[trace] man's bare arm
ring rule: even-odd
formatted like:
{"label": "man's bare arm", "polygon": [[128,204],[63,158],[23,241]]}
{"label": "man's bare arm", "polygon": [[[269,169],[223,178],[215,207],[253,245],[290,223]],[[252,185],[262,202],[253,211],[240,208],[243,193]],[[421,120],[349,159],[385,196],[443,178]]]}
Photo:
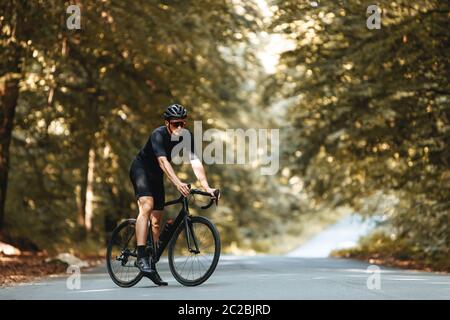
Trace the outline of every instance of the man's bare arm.
{"label": "man's bare arm", "polygon": [[191,163],[192,168],[197,178],[200,182],[205,191],[208,192],[214,197],[214,193],[215,189],[210,188],[207,180],[205,170],[203,165],[199,159],[195,158],[190,161]]}
{"label": "man's bare arm", "polygon": [[188,196],[190,191],[188,185],[180,181],[180,180],[175,173],[172,166],[171,165],[165,156],[157,157],[159,165],[165,174],[168,176],[169,180],[173,183],[180,193],[181,193],[185,196]]}

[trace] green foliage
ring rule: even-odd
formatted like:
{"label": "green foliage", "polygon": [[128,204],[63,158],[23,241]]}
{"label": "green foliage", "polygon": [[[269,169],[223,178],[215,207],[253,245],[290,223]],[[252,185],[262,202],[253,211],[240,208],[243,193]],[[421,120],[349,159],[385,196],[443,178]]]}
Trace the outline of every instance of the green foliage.
{"label": "green foliage", "polygon": [[[10,234],[28,235],[42,248],[62,247],[83,241],[90,244],[93,238],[103,247],[105,238],[120,219],[136,215],[137,209],[128,175],[130,162],[156,126],[162,125],[161,113],[167,104],[175,102],[183,103],[190,109],[190,119],[203,121],[205,127],[214,126],[218,129],[241,125],[238,114],[245,113],[247,103],[242,85],[246,70],[257,69],[251,52],[240,53],[247,66],[243,69],[226,59],[220,49],[227,47],[233,56],[240,41],[235,35],[239,33],[243,35],[260,30],[261,24],[253,1],[244,5],[246,12],[253,17],[251,22],[241,14],[237,14],[231,1],[113,1],[84,1],[81,5],[81,30],[69,30],[65,27],[67,2],[55,1],[11,1],[4,3],[1,12],[3,48],[9,49],[12,38],[21,45],[20,58],[22,62],[21,86],[11,148],[10,178],[6,211],[6,228]],[[251,193],[254,178],[249,171],[223,166],[207,168],[210,184],[224,189],[223,203],[215,215],[218,223],[223,230],[223,244],[240,241],[242,231],[250,217],[258,214],[259,210],[248,205],[246,195],[240,195],[235,187],[247,182]],[[92,230],[86,230],[85,211],[87,189],[90,185],[94,191],[94,215],[92,219]],[[14,35],[10,32],[19,15],[27,24]],[[94,180],[90,182],[87,175],[91,164],[94,171]],[[7,50],[1,52],[1,61],[12,54]],[[246,235],[256,235],[257,222]],[[192,179],[183,167],[184,177]],[[173,197],[176,193],[172,190],[166,197]]]}
{"label": "green foliage", "polygon": [[424,252],[420,245],[415,245],[410,243],[404,238],[396,238],[388,233],[384,230],[378,230],[360,239],[358,244],[355,248],[337,250],[332,252],[331,256],[336,257],[357,258],[375,261],[396,266],[407,266],[420,269],[429,268],[433,270],[437,270],[448,271],[450,265],[449,256],[438,254],[435,255]]}
{"label": "green foliage", "polygon": [[449,256],[450,242],[450,150],[447,145],[450,140],[450,85],[448,81],[450,49],[448,32],[449,2],[429,0],[416,2],[404,1],[379,1],[378,5],[382,10],[381,30],[369,30],[366,26],[366,10],[370,1],[322,1],[317,8],[311,7],[307,1],[277,1],[279,9],[272,29],[296,40],[296,48],[283,54],[282,61],[286,68],[276,74],[267,86],[266,97],[297,97],[289,111],[292,127],[290,140],[294,147],[288,152],[292,170],[304,176],[307,189],[320,201],[336,205],[349,204],[359,210],[368,197],[378,191],[393,195],[400,200],[388,218],[397,238],[429,259]]}
{"label": "green foliage", "polygon": [[[274,247],[278,253],[286,241],[297,243],[293,238],[314,229],[311,225],[336,218],[328,208],[348,205],[365,215],[380,214],[385,216],[390,233],[400,244],[390,251],[429,261],[446,261],[450,244],[450,157],[448,145],[450,136],[448,2],[435,0],[407,1],[380,1],[382,24],[381,30],[368,30],[366,25],[368,1],[320,1],[319,7],[312,7],[309,1],[273,1],[269,4],[275,9],[269,29],[254,0],[240,3],[246,14],[238,13],[235,1],[138,1],[124,0],[82,1],[81,6],[81,30],[68,30],[65,25],[68,2],[7,0],[0,3],[0,82],[11,76],[20,78],[20,91],[12,140],[9,182],[5,219],[7,231],[13,235],[27,235],[44,248],[75,246],[90,251],[95,243],[102,247],[111,230],[120,219],[136,215],[136,205],[128,175],[130,161],[146,141],[152,129],[162,124],[161,113],[166,105],[173,102],[185,104],[190,109],[190,119],[202,121],[204,128],[281,128],[281,175],[260,177],[258,169],[250,166],[218,165],[206,167],[210,184],[223,189],[223,201],[217,211],[201,212],[211,216],[218,225],[225,246],[266,251]],[[296,42],[295,49],[282,54],[277,74],[267,78],[256,56],[259,49],[254,40],[264,31],[280,34]],[[272,103],[289,102],[286,119],[277,119]],[[188,167],[176,168],[185,182],[195,180]],[[86,217],[89,189],[93,189],[93,217]],[[169,186],[167,198],[175,196],[176,191]],[[307,218],[304,213],[320,214],[320,218]],[[85,225],[92,218],[92,230]]]}

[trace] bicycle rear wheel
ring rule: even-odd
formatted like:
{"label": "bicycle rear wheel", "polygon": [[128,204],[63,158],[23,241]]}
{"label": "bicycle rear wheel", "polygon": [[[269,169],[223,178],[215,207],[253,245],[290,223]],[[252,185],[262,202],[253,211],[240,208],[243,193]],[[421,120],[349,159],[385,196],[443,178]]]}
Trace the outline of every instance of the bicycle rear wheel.
{"label": "bicycle rear wheel", "polygon": [[114,230],[107,249],[107,268],[110,276],[114,283],[121,287],[131,287],[138,283],[142,278],[143,276],[135,264],[137,253],[135,229],[136,219],[128,219],[119,224]]}
{"label": "bicycle rear wheel", "polygon": [[[184,221],[175,233],[171,242],[170,242],[168,251],[169,265],[174,278],[180,283],[186,286],[196,286],[201,284],[209,278],[216,268],[220,255],[221,246],[219,234],[214,224],[206,218],[202,217],[190,217],[188,231],[187,233]],[[194,252],[189,250],[188,239],[191,244],[191,249],[195,249],[194,238],[195,238],[199,252]]]}

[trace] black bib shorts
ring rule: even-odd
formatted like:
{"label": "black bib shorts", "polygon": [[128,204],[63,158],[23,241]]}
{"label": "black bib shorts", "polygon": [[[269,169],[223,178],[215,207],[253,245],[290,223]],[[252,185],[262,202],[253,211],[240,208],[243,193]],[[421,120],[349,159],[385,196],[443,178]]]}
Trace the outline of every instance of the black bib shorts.
{"label": "black bib shorts", "polygon": [[165,192],[163,180],[163,175],[153,173],[148,169],[144,165],[140,159],[136,158],[132,162],[129,175],[135,192],[136,200],[143,196],[149,196],[153,197],[154,203],[154,210],[163,210],[165,201]]}

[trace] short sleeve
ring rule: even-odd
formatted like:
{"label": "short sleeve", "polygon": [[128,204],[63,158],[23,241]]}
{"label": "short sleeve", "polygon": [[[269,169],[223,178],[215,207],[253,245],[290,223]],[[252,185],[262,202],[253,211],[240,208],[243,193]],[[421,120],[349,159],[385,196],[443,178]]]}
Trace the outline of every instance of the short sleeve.
{"label": "short sleeve", "polygon": [[158,131],[154,131],[151,136],[151,143],[153,151],[156,157],[160,157],[163,156],[167,157],[167,155],[164,146],[164,140],[162,134]]}

